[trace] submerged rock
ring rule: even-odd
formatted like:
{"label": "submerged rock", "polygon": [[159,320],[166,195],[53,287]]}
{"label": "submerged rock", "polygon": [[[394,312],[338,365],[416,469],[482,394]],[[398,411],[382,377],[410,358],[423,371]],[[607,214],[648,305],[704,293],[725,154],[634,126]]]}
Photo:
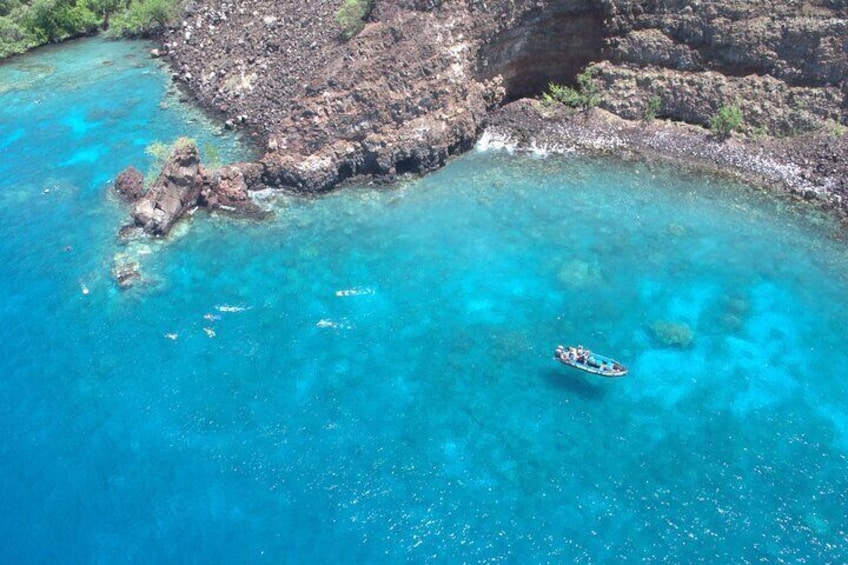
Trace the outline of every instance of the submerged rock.
{"label": "submerged rock", "polygon": [[113,278],[121,289],[126,289],[131,287],[141,279],[140,268],[139,262],[131,258],[129,254],[125,253],[118,253],[113,257],[113,261],[111,273]]}
{"label": "submerged rock", "polygon": [[693,341],[694,337],[692,329],[685,323],[674,323],[657,319],[650,327],[653,337],[659,342],[668,347],[675,347],[683,349],[690,347]]}
{"label": "submerged rock", "polygon": [[581,289],[596,286],[602,282],[603,278],[598,265],[589,263],[583,260],[575,258],[562,265],[558,273],[558,280],[571,289]]}

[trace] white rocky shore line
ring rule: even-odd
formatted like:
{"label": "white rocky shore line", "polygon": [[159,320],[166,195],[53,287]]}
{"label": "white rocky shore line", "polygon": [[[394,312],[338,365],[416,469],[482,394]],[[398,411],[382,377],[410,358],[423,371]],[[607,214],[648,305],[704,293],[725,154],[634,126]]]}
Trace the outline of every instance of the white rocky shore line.
{"label": "white rocky shore line", "polygon": [[552,154],[587,154],[672,163],[677,167],[731,176],[739,180],[772,190],[777,189],[835,211],[843,220],[847,217],[842,196],[836,192],[838,185],[837,179],[807,174],[802,166],[787,159],[768,145],[742,138],[718,139],[702,127],[658,120],[650,123],[629,121],[597,108],[589,113],[548,115],[534,103],[534,110],[539,112],[538,118],[528,125],[526,108],[522,108],[521,116],[515,119],[495,117],[485,128],[476,146],[478,150],[503,150],[511,152],[525,152],[541,156]]}

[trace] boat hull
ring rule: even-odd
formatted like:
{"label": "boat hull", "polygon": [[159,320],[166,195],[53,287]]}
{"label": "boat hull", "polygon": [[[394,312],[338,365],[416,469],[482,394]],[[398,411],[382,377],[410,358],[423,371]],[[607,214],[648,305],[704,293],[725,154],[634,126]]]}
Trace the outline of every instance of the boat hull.
{"label": "boat hull", "polygon": [[616,378],[625,376],[628,372],[628,369],[613,359],[597,354],[592,354],[588,363],[570,359],[565,355],[555,354],[555,358],[563,364],[570,367],[599,376],[609,378]]}

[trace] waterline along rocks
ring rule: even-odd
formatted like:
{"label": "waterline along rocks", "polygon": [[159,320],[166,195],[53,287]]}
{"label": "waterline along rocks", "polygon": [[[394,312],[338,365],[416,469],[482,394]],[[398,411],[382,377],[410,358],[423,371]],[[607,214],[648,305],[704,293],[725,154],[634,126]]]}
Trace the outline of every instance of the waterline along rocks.
{"label": "waterline along rocks", "polygon": [[[594,66],[600,109],[630,121],[628,131],[648,126],[653,136],[631,135],[630,140],[675,136],[682,130],[670,122],[707,126],[723,107],[738,106],[743,117],[736,149],[755,152],[760,159],[800,172],[782,177],[779,185],[806,195],[823,196],[844,211],[847,173],[845,134],[848,112],[848,8],[842,0],[752,1],[512,0],[376,0],[363,30],[348,42],[332,17],[340,1],[210,0],[186,3],[182,20],[163,35],[161,52],[176,76],[204,106],[221,113],[227,123],[253,131],[265,154],[254,164],[221,173],[228,186],[241,189],[286,188],[310,194],[325,191],[356,175],[388,176],[437,169],[452,155],[472,147],[489,124],[516,124],[522,136],[533,135],[529,125],[541,121],[545,131],[580,132],[597,122],[569,112],[547,112],[543,106],[513,103],[527,97],[537,97],[551,82],[577,86],[576,76],[589,65]],[[718,154],[731,140],[706,136],[687,153],[688,133],[675,151],[682,161],[699,159],[707,144]],[[747,168],[745,159],[718,163],[732,171]],[[184,207],[183,200],[163,202],[159,210]],[[604,125],[593,136],[609,131]]]}
{"label": "waterline along rocks", "polygon": [[132,203],[131,223],[124,228],[125,234],[136,227],[153,236],[166,236],[176,222],[189,210],[202,206],[245,216],[256,216],[264,213],[247,195],[248,180],[255,176],[258,165],[254,163],[232,164],[211,172],[202,166],[197,146],[192,142],[182,141],[176,144],[156,181],[145,192],[143,176],[131,166],[119,175],[115,183],[115,190],[123,199]]}

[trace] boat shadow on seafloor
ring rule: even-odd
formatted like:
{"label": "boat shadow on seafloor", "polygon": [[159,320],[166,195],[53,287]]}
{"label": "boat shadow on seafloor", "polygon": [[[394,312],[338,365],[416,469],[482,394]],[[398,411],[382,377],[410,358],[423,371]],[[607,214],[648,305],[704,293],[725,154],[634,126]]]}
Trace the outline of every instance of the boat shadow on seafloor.
{"label": "boat shadow on seafloor", "polygon": [[603,385],[603,380],[590,380],[585,378],[577,372],[565,372],[552,370],[548,370],[543,373],[543,378],[551,387],[577,394],[587,399],[600,399],[604,397],[606,393],[606,389]]}

